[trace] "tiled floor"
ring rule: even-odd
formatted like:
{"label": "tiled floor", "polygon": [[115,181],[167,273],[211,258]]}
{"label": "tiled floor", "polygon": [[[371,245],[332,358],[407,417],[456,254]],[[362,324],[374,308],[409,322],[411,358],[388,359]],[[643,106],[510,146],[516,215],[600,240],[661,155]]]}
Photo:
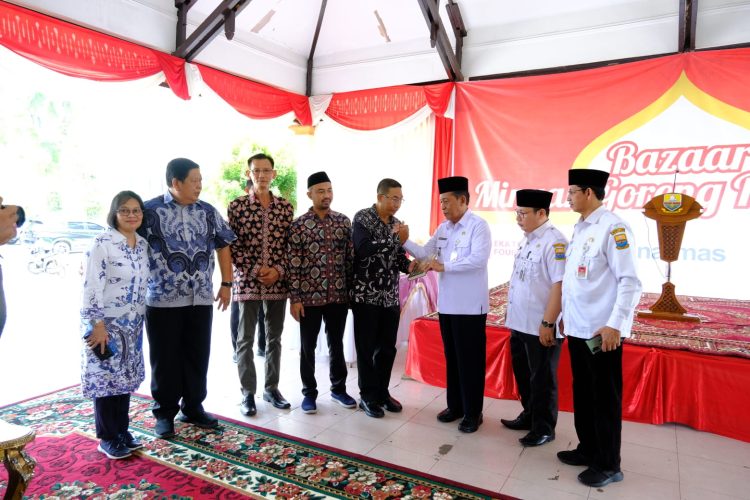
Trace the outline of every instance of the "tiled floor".
{"label": "tiled floor", "polygon": [[[297,351],[292,348],[295,332],[292,324],[285,331],[280,390],[292,404],[291,410],[277,410],[257,397],[258,414],[248,419],[239,413],[240,396],[236,366],[232,363],[227,324],[229,314],[217,314],[215,319],[206,409],[221,415],[399,465],[525,499],[669,499],[750,499],[750,444],[672,424],[657,426],[624,422],[622,458],[625,481],[593,490],[578,483],[576,476],[583,468],[567,466],[557,460],[555,452],[573,447],[577,443],[571,413],[560,413],[556,441],[538,448],[523,449],[516,440],[524,433],[506,429],[500,423],[500,418],[515,417],[521,409],[517,401],[485,399],[484,423],[476,434],[467,435],[458,432],[457,423],[441,424],[434,416],[444,408],[444,390],[403,378],[406,347],[400,347],[391,382],[391,393],[404,404],[404,412],[379,419],[368,418],[362,411],[345,409],[331,401],[327,388],[327,357],[319,356],[317,375],[320,392],[317,415],[305,415],[299,408],[301,400]],[[22,385],[0,380],[0,405],[77,383],[78,341],[72,333],[66,338],[53,338],[44,350],[51,358],[38,357],[24,360],[11,356],[2,357],[3,365],[17,363],[19,367],[3,366],[4,373],[14,373],[23,364],[26,373],[38,373]],[[31,335],[9,334],[2,339],[4,346],[15,352],[29,352],[36,342]],[[350,395],[357,397],[357,369],[350,367],[347,385]],[[30,363],[56,367],[55,377],[44,376],[45,370],[29,367]],[[750,425],[747,414],[737,417],[737,425]],[[146,379],[139,392],[147,394],[149,385]],[[256,360],[262,384],[263,364]]]}

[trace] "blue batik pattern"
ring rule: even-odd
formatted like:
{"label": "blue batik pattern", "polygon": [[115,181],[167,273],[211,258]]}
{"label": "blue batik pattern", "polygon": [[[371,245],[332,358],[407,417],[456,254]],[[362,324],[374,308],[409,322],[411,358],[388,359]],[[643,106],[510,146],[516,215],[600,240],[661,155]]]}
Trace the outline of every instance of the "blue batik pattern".
{"label": "blue batik pattern", "polygon": [[211,204],[201,201],[187,205],[181,205],[175,202],[170,193],[145,202],[144,221],[138,232],[147,239],[149,250],[149,260],[151,275],[147,297],[147,305],[158,307],[178,307],[213,304],[213,294],[212,277],[215,262],[214,251],[228,245],[237,238],[227,223]]}
{"label": "blue batik pattern", "polygon": [[103,321],[109,337],[108,344],[115,355],[104,361],[98,359],[84,341],[82,349],[82,391],[85,397],[104,397],[134,392],[145,378],[142,347],[146,292],[149,273],[146,240],[137,234],[135,248],[130,248],[125,237],[115,229],[109,229],[96,238],[88,255],[84,284],[81,314],[83,337],[92,331],[94,322]]}

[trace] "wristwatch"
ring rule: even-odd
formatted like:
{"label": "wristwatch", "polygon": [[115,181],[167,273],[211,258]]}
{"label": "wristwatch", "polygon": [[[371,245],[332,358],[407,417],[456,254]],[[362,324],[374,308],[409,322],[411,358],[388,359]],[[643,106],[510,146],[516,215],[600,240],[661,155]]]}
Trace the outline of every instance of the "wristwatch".
{"label": "wristwatch", "polygon": [[232,282],[221,282],[221,286],[226,287],[232,287]]}
{"label": "wristwatch", "polygon": [[552,328],[556,325],[552,322],[548,322],[542,318],[541,325],[547,328]]}

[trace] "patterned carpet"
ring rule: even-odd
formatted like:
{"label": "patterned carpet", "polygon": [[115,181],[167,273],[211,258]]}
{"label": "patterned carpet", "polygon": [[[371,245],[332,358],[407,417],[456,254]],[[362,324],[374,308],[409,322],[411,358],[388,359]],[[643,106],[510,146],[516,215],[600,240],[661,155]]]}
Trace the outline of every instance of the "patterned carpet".
{"label": "patterned carpet", "polygon": [[[77,386],[0,409],[0,419],[12,423],[34,427],[38,437],[26,449],[37,462],[36,472],[24,498],[44,499],[61,498],[99,499],[110,498],[229,499],[246,497],[292,499],[357,498],[380,500],[390,498],[415,499],[419,498],[450,499],[511,498],[505,496],[433,477],[338,450],[319,446],[229,420],[222,420],[219,429],[203,430],[191,425],[176,423],[178,437],[169,441],[154,438],[152,431],[151,399],[133,395],[131,403],[131,431],[146,443],[145,448],[127,459],[114,461],[97,452],[91,401],[82,397]],[[8,474],[0,468],[0,496],[4,493]]]}
{"label": "patterned carpet", "polygon": [[[750,358],[750,301],[684,296],[678,296],[680,303],[687,309],[689,314],[697,315],[701,319],[701,323],[693,323],[639,318],[635,319],[631,338],[626,340],[626,343],[672,349],[681,349],[708,354],[731,355]],[[487,326],[503,327],[504,323],[509,283],[506,283],[490,289],[490,312],[487,318]],[[658,300],[659,294],[644,293],[636,310],[647,310]],[[437,320],[437,312],[426,317]]]}

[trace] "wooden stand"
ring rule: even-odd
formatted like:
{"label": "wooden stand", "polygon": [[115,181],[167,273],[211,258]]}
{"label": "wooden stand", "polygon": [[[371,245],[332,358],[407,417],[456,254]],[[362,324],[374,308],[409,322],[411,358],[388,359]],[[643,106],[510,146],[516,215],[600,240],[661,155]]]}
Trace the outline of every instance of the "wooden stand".
{"label": "wooden stand", "polygon": [[669,193],[662,195],[656,196],[643,207],[646,217],[656,220],[659,240],[659,247],[660,259],[666,261],[668,266],[667,282],[662,285],[662,294],[649,311],[641,311],[637,313],[638,317],[691,322],[699,322],[700,320],[697,316],[688,314],[686,309],[680,304],[675,295],[675,286],[671,281],[671,263],[678,259],[685,227],[687,221],[700,217],[702,208],[700,204],[693,198],[685,194]]}
{"label": "wooden stand", "polygon": [[3,500],[21,500],[30,480],[33,475],[36,462],[22,449],[36,437],[33,429],[4,422],[0,420],[0,458],[8,472],[8,479],[7,488]]}

